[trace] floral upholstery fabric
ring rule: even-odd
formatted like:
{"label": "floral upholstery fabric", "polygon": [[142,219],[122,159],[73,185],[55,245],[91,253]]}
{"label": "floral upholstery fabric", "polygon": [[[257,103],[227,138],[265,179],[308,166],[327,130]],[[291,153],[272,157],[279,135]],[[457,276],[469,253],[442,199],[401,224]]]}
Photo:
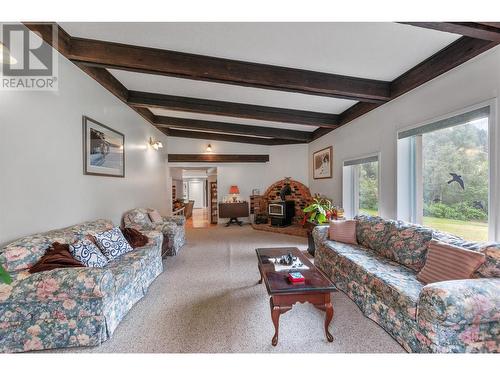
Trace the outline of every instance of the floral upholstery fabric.
{"label": "floral upholstery fabric", "polygon": [[[145,246],[134,250],[110,262],[104,268],[73,268],[57,269],[31,274],[25,269],[12,273],[13,281],[11,285],[0,284],[0,352],[17,352],[78,346],[96,346],[107,340],[113,333],[119,323],[132,306],[145,295],[149,285],[163,270],[161,255],[161,235],[157,232],[147,232],[148,237],[152,240]],[[112,222],[99,220],[94,222],[32,236],[35,242],[30,244],[29,237],[21,239],[27,248],[37,250],[42,242],[52,243],[54,233],[68,233],[67,238],[82,238],[88,234],[94,234],[112,228]],[[11,244],[0,250],[1,254],[13,248]],[[14,242],[16,247],[20,246],[20,240]]]}
{"label": "floral upholstery fabric", "polygon": [[[328,240],[327,233],[329,227],[317,227],[312,231],[316,246],[315,264],[344,292],[355,302],[365,315],[380,325],[409,352],[500,352],[500,280],[493,275],[498,275],[498,244],[483,246],[464,241],[453,236],[447,237],[452,241],[460,240],[468,244],[469,248],[488,253],[489,258],[483,266],[488,264],[479,279],[459,280],[423,285],[416,278],[417,271],[384,256],[384,251],[378,252],[364,246],[349,245]],[[377,242],[376,249],[381,250],[386,247],[381,240],[381,231],[396,222],[381,223],[379,217],[369,221],[363,218],[361,236],[365,242],[372,238]],[[446,235],[434,232],[433,237],[443,239]],[[376,234],[369,233],[369,226],[377,229]],[[423,231],[423,240],[427,240],[429,232]],[[422,227],[414,226],[418,236]],[[401,231],[414,229],[410,225]],[[416,238],[408,233],[404,237]],[[400,223],[399,229],[407,225]],[[390,235],[386,235],[386,241],[390,240]]]}
{"label": "floral upholstery fabric", "polygon": [[388,236],[386,245],[382,248],[381,252],[386,258],[391,259],[402,265],[406,266],[418,272],[423,268],[426,258],[428,245],[434,235],[431,229],[412,224],[410,224],[400,221],[387,221],[389,224]]}
{"label": "floral upholstery fabric", "polygon": [[431,349],[438,352],[500,352],[500,279],[492,278],[483,279],[446,281],[427,285],[422,291],[420,298],[418,313],[418,325]]}
{"label": "floral upholstery fabric", "polygon": [[[400,306],[402,312],[412,319],[416,319],[416,310],[418,298],[423,286],[416,278],[416,273],[409,269],[401,266],[397,263],[385,258],[379,254],[371,250],[356,246],[333,241],[328,241],[324,246],[330,249],[329,253],[336,265],[332,278],[334,282],[338,279],[339,284],[345,283],[347,278],[355,280],[361,285],[369,290],[379,299],[389,306],[396,305]],[[321,258],[325,256],[324,251],[319,251],[318,258],[320,263],[325,262]],[[369,301],[369,304],[364,308],[367,310],[371,309],[373,301]]]}
{"label": "floral upholstery fabric", "polygon": [[54,242],[65,243],[69,244],[84,238],[88,234],[93,235],[97,232],[112,229],[113,223],[108,220],[96,220],[87,222],[74,226],[25,237],[17,240],[0,249],[0,262],[8,272],[12,272],[27,269],[36,263],[44,254],[47,248]]}
{"label": "floral upholstery fabric", "polygon": [[363,215],[359,215],[354,218],[357,222],[356,234],[358,244],[366,248],[381,252],[386,245],[389,227],[389,223],[381,218],[379,217],[374,217]]}
{"label": "floral upholstery fabric", "polygon": [[479,268],[475,273],[475,276],[481,278],[500,278],[500,242],[495,244],[489,244],[482,247],[479,251],[485,254],[485,261]]}
{"label": "floral upholstery fabric", "polygon": [[166,251],[166,255],[173,256],[177,255],[184,244],[186,240],[185,235],[185,217],[181,216],[163,217],[163,222],[159,223],[152,223],[148,214],[154,209],[136,208],[125,213],[123,219],[124,226],[136,229],[142,232],[147,231],[160,231],[163,235],[166,242],[167,240]]}

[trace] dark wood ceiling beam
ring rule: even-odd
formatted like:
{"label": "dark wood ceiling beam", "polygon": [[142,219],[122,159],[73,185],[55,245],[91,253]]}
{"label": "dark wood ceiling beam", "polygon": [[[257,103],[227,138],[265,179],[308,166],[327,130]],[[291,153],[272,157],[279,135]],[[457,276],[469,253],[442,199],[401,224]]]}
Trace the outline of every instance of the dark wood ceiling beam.
{"label": "dark wood ceiling beam", "polygon": [[175,137],[199,139],[222,141],[240,143],[264,145],[276,145],[295,144],[302,143],[304,142],[289,140],[269,138],[264,138],[245,136],[236,135],[205,132],[197,131],[191,131],[175,129],[171,129],[159,128],[160,131],[171,137]]}
{"label": "dark wood ceiling beam", "polygon": [[[391,100],[396,98],[454,68],[462,64],[476,56],[498,45],[500,43],[467,37],[462,37],[435,54],[409,70],[402,75],[391,82]],[[359,102],[346,110],[339,115],[339,126],[344,125],[382,105],[382,104]],[[313,132],[313,140],[318,139],[334,129],[318,129]]]}
{"label": "dark wood ceiling beam", "polygon": [[498,45],[498,42],[493,42],[464,36],[452,43],[414,67],[394,80],[391,84],[391,100],[431,80],[462,64],[480,54]]}
{"label": "dark wood ceiling beam", "polygon": [[145,107],[160,108],[178,111],[199,113],[260,120],[298,124],[325,127],[335,127],[338,122],[338,115],[290,109],[261,106],[247,104],[192,98],[141,92],[133,91],[129,91],[128,103],[133,106],[138,107]]}
{"label": "dark wood ceiling beam", "polygon": [[500,23],[494,23],[496,22],[488,23],[464,22],[402,22],[405,24],[425,28],[467,36],[473,38],[496,42],[500,42]]}
{"label": "dark wood ceiling beam", "polygon": [[161,116],[156,116],[155,122],[158,127],[178,128],[190,130],[195,130],[223,132],[240,135],[250,135],[277,138],[277,139],[290,140],[306,143],[311,140],[312,132],[308,132],[285,129],[246,125],[230,123],[209,121],[182,118]]}
{"label": "dark wood ceiling beam", "polygon": [[[66,57],[76,62],[94,67],[119,69],[151,74],[155,74],[220,83],[321,96],[325,96],[371,102],[383,102],[389,100],[389,82],[285,67],[185,53],[117,43],[73,37],[68,34],[58,25],[61,44],[58,48]],[[52,23],[25,23],[31,30],[40,33],[46,41],[51,41]]]}
{"label": "dark wood ceiling beam", "polygon": [[[128,89],[110,73],[106,69],[86,66],[78,64],[76,64],[80,69],[86,73],[100,84],[109,91],[126,104],[128,99],[129,93]],[[147,108],[138,108],[130,106],[131,108],[146,120],[153,125],[155,125],[155,115]]]}
{"label": "dark wood ceiling beam", "polygon": [[168,162],[199,162],[222,163],[264,163],[269,162],[269,155],[265,154],[168,154]]}
{"label": "dark wood ceiling beam", "polygon": [[[46,43],[50,45],[67,58],[71,47],[71,42],[72,38],[66,31],[53,22],[24,22],[23,24],[30,30],[35,33],[43,39]],[[56,30],[56,41],[54,38],[54,30]]]}
{"label": "dark wood ceiling beam", "polygon": [[152,48],[95,40],[72,37],[69,59],[85,64],[108,68],[127,70],[141,73],[162,75],[227,84],[314,95],[373,102],[383,102],[389,100],[389,82],[346,76],[327,73],[220,58]]}
{"label": "dark wood ceiling beam", "polygon": [[81,64],[76,64],[78,67],[98,82],[112,93],[121,100],[126,103],[128,99],[128,89],[117,79],[109,72],[106,69],[86,66]]}

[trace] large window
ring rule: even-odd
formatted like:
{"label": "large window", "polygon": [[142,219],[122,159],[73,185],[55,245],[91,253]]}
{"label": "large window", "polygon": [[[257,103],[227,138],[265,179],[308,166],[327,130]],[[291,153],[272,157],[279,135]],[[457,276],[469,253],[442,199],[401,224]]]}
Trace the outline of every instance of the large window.
{"label": "large window", "polygon": [[352,217],[358,214],[378,215],[379,211],[379,167],[378,156],[371,156],[369,157],[346,161],[344,162],[343,171],[343,204],[345,211],[347,217]]}
{"label": "large window", "polygon": [[489,197],[489,107],[485,107],[406,131],[399,134],[398,151],[398,215],[403,218],[418,223],[474,241],[488,241]]}

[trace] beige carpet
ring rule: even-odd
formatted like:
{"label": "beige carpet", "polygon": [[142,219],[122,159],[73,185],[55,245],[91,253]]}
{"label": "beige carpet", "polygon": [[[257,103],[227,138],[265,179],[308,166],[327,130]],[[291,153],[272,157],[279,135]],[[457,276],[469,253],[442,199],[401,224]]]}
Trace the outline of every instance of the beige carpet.
{"label": "beige carpet", "polygon": [[298,237],[253,230],[248,224],[242,227],[213,227],[209,229],[188,229],[188,242],[177,257],[166,259],[164,273],[157,278],[151,286],[146,297],[134,306],[115,331],[114,336],[100,347],[63,350],[73,352],[161,352],[168,353],[207,352],[211,353],[228,352],[405,352],[384,330],[363,315],[352,301],[340,292],[334,292],[333,297],[335,315],[329,329],[335,338],[331,344],[326,341],[323,329],[324,313],[307,304],[297,304],[292,310],[281,316],[279,344],[272,348],[271,341],[274,332],[269,309],[269,298],[264,286],[256,284],[259,277],[254,249],[258,247],[297,246],[302,249],[306,248],[306,239]]}

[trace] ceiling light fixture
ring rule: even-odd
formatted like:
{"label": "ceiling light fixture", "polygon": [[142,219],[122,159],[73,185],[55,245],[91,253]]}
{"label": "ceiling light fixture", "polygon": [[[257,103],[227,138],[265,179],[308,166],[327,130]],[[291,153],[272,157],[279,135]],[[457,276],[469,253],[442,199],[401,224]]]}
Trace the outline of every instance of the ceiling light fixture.
{"label": "ceiling light fixture", "polygon": [[163,148],[163,146],[162,142],[158,141],[155,141],[151,136],[149,140],[149,144],[154,150],[158,150],[162,148]]}
{"label": "ceiling light fixture", "polygon": [[206,151],[207,153],[211,153],[212,152],[212,148],[211,144],[207,144],[209,145],[207,146]]}
{"label": "ceiling light fixture", "polygon": [[6,47],[0,42],[0,64],[7,65],[14,65],[18,62],[17,61],[13,56],[11,56],[9,49]]}

